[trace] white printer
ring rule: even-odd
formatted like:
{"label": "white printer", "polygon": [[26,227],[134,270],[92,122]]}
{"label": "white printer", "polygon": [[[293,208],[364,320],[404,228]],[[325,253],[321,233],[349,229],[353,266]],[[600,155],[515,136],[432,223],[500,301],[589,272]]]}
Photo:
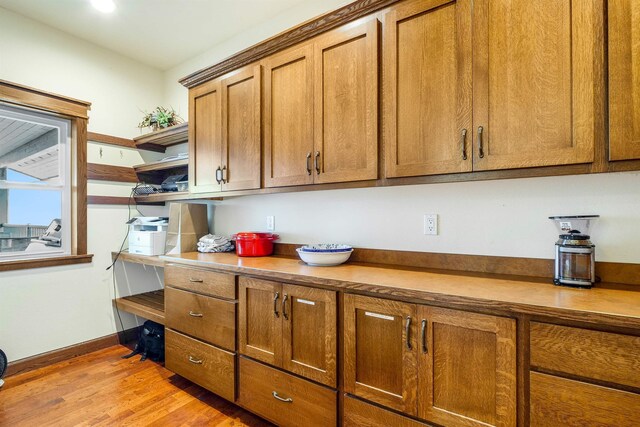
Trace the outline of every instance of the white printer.
{"label": "white printer", "polygon": [[126,223],[130,226],[128,241],[129,245],[128,252],[143,255],[160,255],[164,254],[167,230],[168,226],[168,217],[135,217]]}

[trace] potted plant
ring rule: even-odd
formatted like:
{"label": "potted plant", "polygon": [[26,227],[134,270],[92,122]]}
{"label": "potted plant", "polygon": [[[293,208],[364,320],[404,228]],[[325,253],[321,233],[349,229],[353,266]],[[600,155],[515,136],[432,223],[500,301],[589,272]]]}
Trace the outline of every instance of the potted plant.
{"label": "potted plant", "polygon": [[185,122],[172,108],[159,107],[149,113],[146,112],[142,120],[137,126],[141,129],[150,127],[152,131],[155,131],[173,126]]}

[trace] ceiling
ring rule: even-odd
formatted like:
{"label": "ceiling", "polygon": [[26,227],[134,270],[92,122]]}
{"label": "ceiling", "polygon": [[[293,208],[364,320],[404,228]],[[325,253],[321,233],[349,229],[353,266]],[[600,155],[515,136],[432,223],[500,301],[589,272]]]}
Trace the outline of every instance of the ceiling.
{"label": "ceiling", "polygon": [[278,15],[288,9],[302,4],[321,0],[115,0],[117,10],[110,14],[102,14],[92,7],[89,0],[0,0],[0,7],[7,9],[53,27],[161,70],[166,70],[209,49],[219,43]]}
{"label": "ceiling", "polygon": [[[0,116],[0,168],[8,168],[39,180],[45,180],[57,177],[59,172],[58,155],[58,135],[55,128],[43,125]],[[46,135],[51,131],[52,135]]]}

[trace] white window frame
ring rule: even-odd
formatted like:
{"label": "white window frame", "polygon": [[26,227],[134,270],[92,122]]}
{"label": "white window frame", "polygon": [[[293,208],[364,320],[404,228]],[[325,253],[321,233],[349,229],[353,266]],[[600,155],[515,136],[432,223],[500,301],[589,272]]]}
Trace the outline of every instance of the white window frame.
{"label": "white window frame", "polygon": [[72,245],[72,218],[71,207],[72,203],[71,192],[72,179],[71,170],[71,120],[27,109],[19,108],[0,103],[0,115],[16,120],[29,122],[53,127],[58,129],[59,163],[58,179],[46,182],[25,183],[0,180],[0,189],[12,189],[50,191],[61,191],[62,246],[56,249],[37,252],[0,252],[0,262],[9,261],[62,257],[71,255]]}

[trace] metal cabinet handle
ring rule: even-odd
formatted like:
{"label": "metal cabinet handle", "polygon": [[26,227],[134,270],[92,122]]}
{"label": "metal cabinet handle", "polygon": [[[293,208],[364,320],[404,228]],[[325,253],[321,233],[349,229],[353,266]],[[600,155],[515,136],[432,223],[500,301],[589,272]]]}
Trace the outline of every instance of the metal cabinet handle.
{"label": "metal cabinet handle", "polygon": [[427,353],[428,351],[426,334],[427,320],[423,319],[421,323],[421,335],[422,349],[423,353]]}
{"label": "metal cabinet handle", "polygon": [[226,165],[222,167],[221,174],[221,181],[223,184],[228,183],[227,169]]}
{"label": "metal cabinet handle", "polygon": [[280,397],[276,391],[273,391],[272,394],[274,398],[280,401],[287,403],[292,403],[294,399],[290,398],[284,398]]}
{"label": "metal cabinet handle", "polygon": [[285,293],[283,297],[282,304],[282,309],[281,307],[282,314],[285,320],[288,320],[288,315],[286,312],[286,303],[288,298],[288,294]]}
{"label": "metal cabinet handle", "polygon": [[308,152],[306,156],[306,166],[307,174],[310,175],[311,175],[312,172],[311,167],[311,152]]}
{"label": "metal cabinet handle", "polygon": [[203,281],[203,279],[191,278],[189,278],[189,281],[193,283],[202,283]]}
{"label": "metal cabinet handle", "polygon": [[215,174],[215,178],[218,184],[221,184],[222,179],[221,174],[221,167],[219,166],[216,170]]}
{"label": "metal cabinet handle", "polygon": [[314,162],[315,169],[318,175],[320,174],[320,163],[319,165],[320,152],[316,150]]}
{"label": "metal cabinet handle", "polygon": [[478,148],[479,158],[483,158],[484,156],[483,141],[482,137],[483,131],[483,127],[479,125],[478,129],[477,140],[478,144]]}
{"label": "metal cabinet handle", "polygon": [[467,160],[468,156],[467,158],[466,141],[467,129],[462,129],[461,134],[461,144],[462,158],[463,160]]}
{"label": "metal cabinet handle", "polygon": [[411,350],[412,348],[410,336],[410,333],[411,317],[407,315],[405,328],[406,336],[406,343],[407,349]]}
{"label": "metal cabinet handle", "polygon": [[202,364],[203,362],[203,360],[201,359],[196,359],[191,356],[189,356],[188,359],[191,363],[196,364]]}
{"label": "metal cabinet handle", "polygon": [[277,319],[279,316],[279,314],[277,310],[277,301],[279,297],[279,292],[276,292],[273,301],[273,309],[274,315]]}
{"label": "metal cabinet handle", "polygon": [[189,315],[193,317],[203,317],[203,314],[201,313],[196,312],[192,311],[189,311]]}

